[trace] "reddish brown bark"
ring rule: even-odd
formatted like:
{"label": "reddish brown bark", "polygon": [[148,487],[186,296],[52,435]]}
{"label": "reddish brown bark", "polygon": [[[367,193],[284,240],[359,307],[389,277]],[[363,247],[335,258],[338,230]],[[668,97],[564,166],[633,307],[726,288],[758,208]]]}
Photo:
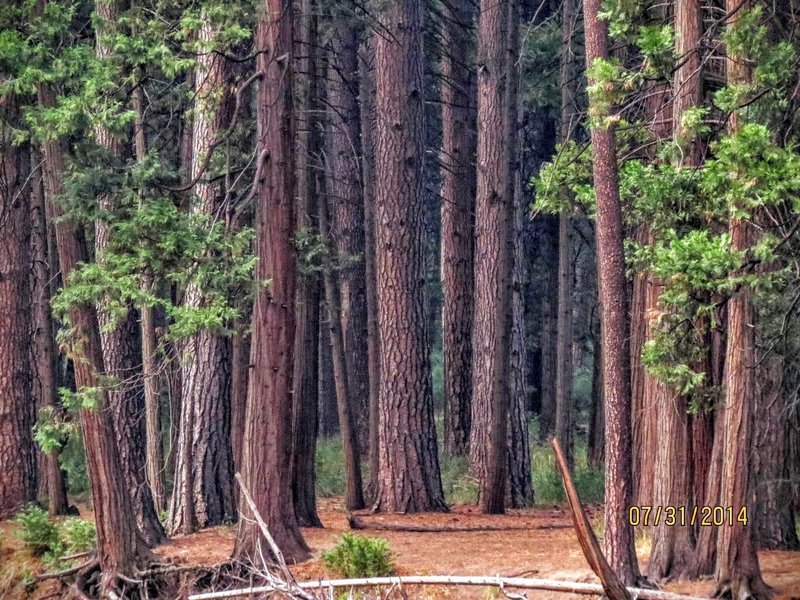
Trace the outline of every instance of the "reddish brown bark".
{"label": "reddish brown bark", "polygon": [[[309,270],[299,275],[297,284],[295,346],[293,385],[292,488],[295,513],[301,526],[322,527],[317,513],[315,487],[315,457],[318,426],[319,323],[321,294],[319,273]],[[296,47],[297,83],[297,150],[296,157],[297,179],[297,229],[317,234],[318,196],[315,170],[321,144],[319,133],[319,120],[311,111],[320,109],[317,85],[317,33],[316,0],[302,0],[296,17],[297,39]]]}
{"label": "reddish brown bark", "polygon": [[30,168],[30,148],[26,145],[15,146],[12,140],[14,133],[12,126],[19,123],[20,115],[16,97],[11,95],[0,100],[0,217],[0,315],[0,360],[4,368],[0,372],[0,519],[8,518],[36,498],[37,482],[36,453],[31,431],[35,420],[35,402],[31,387],[32,377],[30,366],[31,296],[29,283],[31,186],[29,178]]}
{"label": "reddish brown bark", "polygon": [[[73,327],[83,335],[68,348],[68,354],[73,360],[76,389],[98,388],[98,406],[94,409],[81,409],[80,415],[97,532],[97,555],[101,569],[107,574],[103,588],[115,585],[114,574],[134,575],[136,567],[143,567],[149,557],[144,541],[138,529],[132,499],[127,488],[109,405],[109,396],[100,384],[98,376],[105,372],[98,322],[93,307],[84,304],[73,307],[70,314]],[[59,262],[63,278],[66,282],[79,263],[88,261],[88,252],[82,229],[72,221],[63,218],[63,210],[54,203],[52,209],[54,219]],[[58,139],[43,143],[43,170],[46,193],[49,198],[56,198],[63,193],[62,182],[65,174],[63,149]],[[54,94],[42,86],[39,91],[39,104],[48,107],[54,105]]]}
{"label": "reddish brown bark", "polygon": [[423,6],[414,0],[401,0],[382,5],[380,34],[375,36],[376,117],[376,247],[381,370],[380,375],[379,463],[378,492],[375,509],[390,512],[414,512],[432,510],[446,510],[440,477],[434,420],[429,348],[425,325],[423,223],[424,109]]}
{"label": "reddish brown bark", "polygon": [[375,196],[376,192],[375,169],[375,142],[374,138],[375,112],[374,45],[370,34],[364,44],[360,61],[360,104],[362,147],[362,167],[364,210],[366,291],[368,336],[367,340],[369,379],[369,459],[370,478],[368,498],[371,503],[377,496],[379,464],[379,440],[380,348],[378,326],[375,233]]}
{"label": "reddish brown bark", "polygon": [[475,318],[473,330],[473,393],[470,447],[470,468],[479,481],[479,504],[483,512],[497,514],[504,512],[504,495],[507,473],[507,447],[512,321],[512,278],[514,262],[513,212],[514,192],[513,167],[516,125],[516,74],[514,66],[517,44],[518,8],[516,2],[501,3],[483,1],[480,6],[478,29],[478,117],[475,276]]}
{"label": "reddish brown bark", "polygon": [[472,390],[472,341],[474,276],[473,269],[474,239],[476,124],[475,74],[471,58],[474,51],[472,27],[474,8],[470,3],[444,3],[442,81],[442,138],[441,273],[443,304],[442,312],[444,439],[444,451],[451,455],[467,455],[469,446],[470,409]]}
{"label": "reddish brown bark", "polygon": [[[627,301],[623,239],[623,229],[616,158],[616,144],[614,127],[602,122],[594,125],[591,131],[597,214],[596,233],[604,384],[605,446],[605,550],[609,563],[625,585],[633,584],[640,577],[627,510],[632,501],[630,356],[629,351]],[[607,23],[598,19],[600,0],[584,0],[584,16],[587,66],[599,59],[608,59],[608,32]],[[596,117],[601,120],[609,115],[601,114]]]}
{"label": "reddish brown bark", "polygon": [[338,284],[341,300],[339,312],[345,354],[349,397],[360,448],[366,449],[369,439],[369,378],[367,337],[368,333],[366,292],[364,210],[361,173],[359,161],[361,154],[358,64],[358,43],[355,19],[356,3],[351,0],[337,2],[333,8],[333,32],[328,63],[327,105],[330,136],[328,144],[329,175],[328,192],[331,199],[331,234],[342,265],[338,268]]}
{"label": "reddish brown bark", "polygon": [[[257,93],[257,150],[262,171],[256,198],[256,250],[259,260],[255,275],[258,280],[270,280],[269,285],[258,290],[253,311],[253,369],[250,380],[242,461],[242,477],[279,548],[288,560],[303,560],[310,553],[300,531],[292,502],[291,473],[291,441],[296,269],[293,239],[295,231],[295,174],[293,92],[293,1],[289,0],[265,0],[256,33],[256,48],[265,51],[258,55],[256,68],[264,73]],[[247,503],[240,501],[241,521],[234,550],[234,557],[246,561],[257,561],[256,549],[262,545],[260,530]]]}
{"label": "reddish brown bark", "polygon": [[[39,407],[49,407],[57,414],[59,410],[57,356],[50,305],[53,276],[51,268],[53,261],[52,253],[56,252],[48,231],[47,205],[44,191],[42,171],[40,167],[33,173],[31,197],[31,289],[33,308],[33,351],[32,364],[34,369],[33,392]],[[51,516],[67,514],[66,482],[60,467],[59,449],[41,456],[39,475],[39,488],[48,496],[48,511]],[[40,153],[32,154],[32,165],[40,162]]]}
{"label": "reddish brown bark", "polygon": [[[145,425],[142,415],[145,410],[141,357],[141,341],[138,311],[132,306],[128,307],[127,315],[116,321],[100,302],[97,307],[97,318],[100,326],[103,361],[106,370],[104,374],[116,381],[109,390],[109,403],[113,417],[120,457],[128,492],[132,498],[137,521],[142,535],[149,545],[155,545],[164,539],[165,535],[154,506],[152,494],[146,480],[146,438]],[[115,29],[119,10],[116,0],[96,4],[97,24],[95,52],[98,60],[109,60],[113,53],[106,37]],[[123,155],[123,142],[105,126],[99,125],[94,128],[95,142],[113,157],[119,160]],[[104,252],[108,246],[111,233],[110,223],[104,218],[95,220],[95,253],[97,261],[102,261]],[[101,209],[113,210],[114,198],[102,197],[97,200]]]}

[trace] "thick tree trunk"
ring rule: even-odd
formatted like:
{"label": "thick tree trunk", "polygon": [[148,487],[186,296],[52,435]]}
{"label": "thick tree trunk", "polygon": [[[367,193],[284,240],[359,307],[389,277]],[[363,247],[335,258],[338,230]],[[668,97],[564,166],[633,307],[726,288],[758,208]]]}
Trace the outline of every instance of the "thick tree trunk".
{"label": "thick tree trunk", "polygon": [[[165,535],[157,514],[150,489],[146,481],[146,439],[145,424],[142,418],[145,409],[141,359],[142,353],[138,311],[132,306],[128,307],[128,313],[116,322],[101,302],[97,308],[97,318],[100,327],[103,361],[106,370],[104,374],[114,379],[115,383],[108,392],[118,443],[119,454],[128,491],[132,499],[138,525],[145,540],[150,545],[155,545],[164,539]],[[96,57],[100,60],[109,60],[114,50],[107,44],[106,35],[115,29],[119,9],[115,0],[97,3],[98,29],[96,43]],[[102,125],[97,125],[94,130],[95,142],[111,155],[119,159],[123,153],[123,144],[112,132]],[[111,228],[103,218],[95,221],[95,253],[97,261],[103,261],[102,255],[109,243]],[[103,197],[98,199],[101,208],[113,209],[113,198]]]}
{"label": "thick tree trunk", "polygon": [[20,115],[16,98],[12,95],[0,100],[0,115],[3,124],[0,128],[0,308],[0,364],[4,365],[0,377],[0,519],[9,518],[26,504],[36,499],[37,483],[36,449],[32,437],[32,427],[35,421],[35,403],[31,385],[32,379],[30,355],[31,313],[31,291],[29,283],[31,223],[30,148],[25,144],[17,146],[13,144],[13,124],[18,122]]}
{"label": "thick tree trunk", "polygon": [[[723,387],[725,406],[718,418],[722,420],[721,431],[721,445],[724,461],[721,466],[719,506],[729,507],[735,512],[746,506],[752,512],[755,484],[752,469],[752,454],[754,447],[755,411],[757,407],[755,372],[756,363],[755,340],[755,313],[750,289],[743,287],[727,304],[727,338]],[[718,594],[730,593],[731,597],[763,600],[771,598],[770,590],[762,579],[755,541],[755,529],[752,522],[742,523],[737,517],[730,526],[719,528],[717,539],[715,575]],[[732,215],[730,220],[731,250],[735,252],[746,252],[757,240],[757,232],[754,224]],[[729,84],[741,84],[751,80],[750,66],[729,50],[727,60],[727,78]],[[730,28],[743,10],[749,10],[750,0],[726,0],[726,10],[731,19],[725,24]],[[729,120],[729,132],[735,132],[741,127],[738,112],[734,111]]]}
{"label": "thick tree trunk", "polygon": [[[252,343],[254,367],[250,380],[242,460],[243,480],[250,492],[275,541],[288,561],[308,558],[309,550],[300,532],[292,500],[291,473],[291,441],[296,272],[294,238],[295,228],[295,181],[293,84],[293,0],[265,0],[256,33],[256,48],[262,51],[257,58],[257,69],[264,73],[257,95],[258,146],[259,166],[262,172],[256,199],[256,247],[259,260],[256,272],[257,280],[270,280],[270,284],[256,293]],[[234,552],[235,558],[245,561],[254,560],[262,535],[248,504],[242,500],[240,504],[241,520]]]}
{"label": "thick tree trunk", "polygon": [[364,209],[359,158],[361,154],[358,65],[358,42],[355,19],[356,2],[349,0],[337,3],[333,10],[333,31],[328,66],[327,102],[329,117],[329,177],[328,190],[331,200],[331,234],[341,262],[338,271],[338,286],[341,299],[340,316],[348,384],[347,397],[350,402],[360,448],[366,449],[369,441],[369,376],[367,339],[368,335],[366,291]]}
{"label": "thick tree trunk", "polygon": [[[43,186],[42,168],[37,168],[32,180],[31,207],[31,290],[33,307],[34,343],[33,367],[36,373],[33,383],[38,406],[51,409],[56,415],[59,411],[57,363],[57,356],[50,305],[52,285],[51,254],[56,252],[48,233],[47,204]],[[48,511],[51,516],[67,514],[66,483],[60,467],[59,450],[44,454],[39,473],[40,483],[48,497]],[[32,162],[38,163],[38,153],[32,157]]]}
{"label": "thick tree trunk", "polygon": [[475,73],[472,58],[474,51],[473,31],[474,7],[466,2],[445,4],[442,74],[442,138],[441,273],[443,300],[442,325],[444,370],[443,379],[444,435],[444,451],[450,455],[465,456],[469,451],[470,411],[472,388],[472,340],[474,273],[473,269],[474,239],[476,123]]}
{"label": "thick tree trunk", "polygon": [[[99,376],[105,372],[98,324],[93,307],[84,304],[73,307],[70,317],[74,328],[83,333],[80,342],[68,350],[68,354],[73,360],[76,388],[80,390],[98,388],[98,405],[93,409],[82,409],[80,415],[97,532],[97,555],[101,569],[108,574],[104,587],[114,584],[113,574],[134,575],[136,567],[143,567],[150,556],[136,523],[133,501],[127,488],[109,405],[109,396],[100,384]],[[88,252],[82,228],[63,217],[63,210],[54,203],[52,209],[55,224],[57,249],[63,279],[67,280],[81,262],[88,262]],[[61,143],[56,139],[43,144],[43,171],[47,198],[58,198],[63,192],[62,182],[65,172],[65,163]],[[39,92],[39,103],[49,108],[55,104],[55,98],[51,91],[41,86]]]}
{"label": "thick tree trunk", "polygon": [[[233,461],[230,430],[230,385],[231,381],[230,340],[220,332],[204,330],[192,335],[181,343],[181,365],[182,397],[176,468],[168,528],[172,531],[190,532],[195,529],[219,524],[236,518],[233,489]],[[210,52],[198,56],[195,72],[196,109],[193,120],[193,159],[191,173],[192,178],[198,177],[214,142],[227,125],[230,82],[226,60],[221,54]],[[220,191],[213,183],[197,182],[190,209],[192,213],[207,216],[210,220],[221,219],[224,208]],[[192,308],[203,308],[208,301],[200,289],[191,284],[186,291],[183,304]],[[199,41],[212,46],[218,35],[211,23],[204,23],[199,32]],[[191,465],[183,464],[187,457]]]}
{"label": "thick tree trunk", "polygon": [[[626,586],[634,583],[640,578],[633,538],[633,531],[628,522],[628,508],[632,503],[630,358],[628,340],[628,322],[622,218],[616,157],[616,143],[614,127],[602,122],[592,128],[593,167],[597,209],[596,233],[604,384],[605,447],[605,553],[612,568]],[[587,65],[591,66],[597,59],[608,59],[608,32],[607,23],[598,19],[600,0],[584,0],[584,16]],[[601,120],[608,116],[601,114],[596,117]]]}
{"label": "thick tree trunk", "polygon": [[478,120],[475,273],[475,318],[473,330],[473,394],[470,447],[470,468],[479,481],[479,502],[482,512],[498,514],[503,512],[507,470],[507,443],[512,341],[512,280],[514,260],[513,210],[514,196],[513,164],[516,134],[516,71],[518,8],[516,2],[501,3],[482,1],[480,7],[478,34]]}
{"label": "thick tree trunk", "polygon": [[786,439],[788,410],[785,405],[782,381],[783,357],[774,353],[760,359],[757,372],[755,413],[759,416],[754,420],[753,463],[756,502],[752,515],[753,523],[757,529],[756,538],[759,549],[782,550],[800,550],[800,544],[795,527],[795,515],[791,501],[791,490],[786,449]]}
{"label": "thick tree trunk", "polygon": [[378,325],[378,313],[375,230],[376,194],[375,167],[375,148],[374,129],[376,125],[375,112],[374,43],[369,32],[363,47],[363,55],[360,60],[360,105],[362,148],[362,169],[364,208],[366,291],[368,336],[367,340],[369,379],[369,459],[370,481],[368,487],[368,502],[374,502],[378,488],[379,456],[379,437],[380,349]]}
{"label": "thick tree trunk", "polygon": [[374,509],[389,512],[414,512],[446,509],[441,482],[434,424],[430,355],[425,323],[423,221],[424,113],[423,6],[415,0],[401,0],[384,4],[378,17],[382,25],[375,37],[376,105],[376,245],[379,329],[381,347],[378,493]]}
{"label": "thick tree trunk", "polygon": [[[292,489],[296,516],[301,526],[322,527],[316,508],[315,479],[315,459],[318,424],[318,406],[320,279],[318,272],[309,270],[300,274],[297,284],[295,347],[293,382]],[[311,111],[319,109],[317,82],[317,33],[316,0],[302,0],[296,17],[297,37],[295,57],[297,70],[297,148],[296,157],[297,179],[297,229],[313,234],[318,234],[317,215],[316,162],[319,158],[320,143],[318,129],[320,120]]]}

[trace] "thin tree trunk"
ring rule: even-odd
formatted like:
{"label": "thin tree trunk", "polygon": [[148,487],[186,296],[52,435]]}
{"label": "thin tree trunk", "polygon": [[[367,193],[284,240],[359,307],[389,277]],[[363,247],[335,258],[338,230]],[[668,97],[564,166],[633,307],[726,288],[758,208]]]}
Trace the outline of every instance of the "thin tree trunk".
{"label": "thin tree trunk", "polygon": [[369,459],[370,481],[368,487],[368,501],[372,502],[376,499],[378,487],[379,457],[379,438],[380,348],[378,326],[378,313],[375,230],[375,196],[376,192],[375,169],[375,141],[374,137],[375,115],[374,45],[371,34],[367,31],[367,39],[363,46],[363,55],[360,62],[360,105],[362,148],[362,169],[364,209],[367,322],[368,329],[367,338],[369,379]]}
{"label": "thin tree trunk", "polygon": [[330,128],[329,151],[329,175],[328,192],[331,199],[331,233],[341,264],[338,270],[338,284],[341,300],[339,307],[348,383],[347,397],[350,404],[360,448],[366,449],[369,441],[369,377],[367,340],[368,334],[366,293],[364,211],[361,173],[359,159],[361,152],[358,67],[358,42],[355,24],[356,1],[338,1],[333,9],[333,31],[328,67],[327,102]]}
{"label": "thin tree trunk", "polygon": [[601,466],[604,460],[605,451],[604,436],[604,412],[602,370],[602,352],[599,331],[595,331],[593,335],[592,343],[593,347],[591,391],[591,411],[588,431],[587,452],[587,461],[590,466],[597,467]]}
{"label": "thin tree trunk", "polygon": [[[292,500],[291,473],[291,442],[296,270],[293,238],[296,230],[293,83],[293,17],[294,3],[290,0],[266,0],[256,30],[257,69],[263,73],[257,96],[257,150],[262,174],[256,199],[256,247],[259,260],[256,272],[256,280],[270,280],[269,286],[258,290],[255,300],[252,346],[254,367],[250,379],[242,462],[244,482],[275,541],[287,560],[304,560],[310,553],[300,531]],[[247,503],[241,500],[239,509],[242,516],[233,555],[239,560],[250,561],[255,558],[262,534]]]}
{"label": "thin tree trunk", "polygon": [[[572,220],[568,211],[562,211],[559,216],[558,304],[557,311],[556,372],[556,406],[555,433],[570,469],[574,466],[572,399],[573,357],[573,325],[572,321],[573,281]],[[561,104],[560,138],[563,144],[572,138],[574,105],[574,89],[575,72],[572,42],[576,9],[573,0],[564,0],[562,8]]]}
{"label": "thin tree trunk", "polygon": [[424,107],[423,7],[420,2],[411,0],[383,4],[379,17],[382,26],[375,39],[376,105],[376,245],[379,329],[381,348],[378,494],[374,509],[390,512],[414,512],[446,509],[441,482],[434,424],[430,354],[425,324],[423,223]]}
{"label": "thin tree trunk", "polygon": [[326,437],[331,437],[339,434],[339,422],[332,354],[329,331],[330,330],[328,316],[327,306],[325,303],[320,309],[319,358],[319,435]]}
{"label": "thin tree trunk", "polygon": [[[320,274],[310,268],[299,274],[297,286],[295,346],[293,385],[292,488],[296,516],[301,526],[322,527],[316,508],[315,479],[315,458],[318,427],[318,404],[320,288]],[[317,214],[316,164],[321,144],[319,138],[319,119],[312,111],[320,109],[317,87],[317,0],[302,0],[295,18],[298,32],[296,45],[297,85],[297,230],[313,235],[318,233]]]}
{"label": "thin tree trunk", "polygon": [[445,4],[442,76],[442,142],[441,271],[443,300],[442,325],[444,369],[443,379],[444,435],[444,451],[450,455],[465,456],[469,450],[472,385],[472,344],[474,273],[473,265],[474,241],[476,122],[475,70],[472,57],[475,45],[472,31],[475,9],[469,2]]}
{"label": "thin tree trunk", "polygon": [[29,280],[31,223],[30,218],[30,147],[26,144],[17,146],[13,144],[14,126],[21,119],[16,96],[10,95],[0,100],[0,115],[3,124],[0,130],[0,261],[0,360],[4,370],[0,378],[0,519],[8,518],[36,498],[37,485],[36,450],[32,437],[32,427],[35,421],[35,404],[31,386],[32,380],[30,355],[31,313],[31,292]]}
{"label": "thin tree trunk", "polygon": [[[591,130],[594,179],[597,209],[597,251],[604,385],[605,447],[605,552],[610,565],[626,586],[635,583],[640,577],[634,545],[633,532],[628,522],[628,508],[632,503],[630,358],[628,342],[628,322],[622,218],[616,157],[616,144],[614,127],[602,122]],[[589,67],[597,60],[608,59],[608,27],[606,22],[598,19],[600,0],[584,0],[584,11],[586,62]],[[600,114],[595,117],[601,120],[610,115]]]}
{"label": "thin tree trunk", "polygon": [[[339,422],[339,429],[341,433],[345,472],[345,505],[348,511],[364,508],[364,500],[358,435],[353,410],[353,406],[348,397],[348,372],[346,366],[346,353],[344,343],[344,338],[339,319],[340,294],[337,281],[330,265],[325,265],[323,276],[327,311]],[[320,210],[320,226],[324,240],[330,247],[330,237],[327,207],[323,204]]]}
{"label": "thin tree trunk", "polygon": [[[34,382],[35,394],[39,406],[49,408],[56,414],[60,413],[58,395],[57,355],[50,307],[51,293],[51,253],[55,252],[48,235],[47,202],[44,191],[42,171],[39,166],[32,180],[31,207],[31,258],[33,267],[31,271],[34,330],[34,358],[32,363],[36,373]],[[51,516],[66,514],[68,505],[65,480],[62,473],[59,460],[60,450],[55,450],[49,453],[44,453],[42,468],[39,473],[44,483],[45,491],[48,497],[48,511]],[[38,153],[31,161],[38,163]]]}
{"label": "thin tree trunk", "polygon": [[558,217],[545,215],[542,219],[540,246],[541,261],[545,271],[545,284],[542,299],[542,320],[540,340],[541,348],[540,365],[540,408],[539,415],[540,427],[539,438],[544,440],[555,431],[556,412],[557,336],[558,259],[559,221]]}

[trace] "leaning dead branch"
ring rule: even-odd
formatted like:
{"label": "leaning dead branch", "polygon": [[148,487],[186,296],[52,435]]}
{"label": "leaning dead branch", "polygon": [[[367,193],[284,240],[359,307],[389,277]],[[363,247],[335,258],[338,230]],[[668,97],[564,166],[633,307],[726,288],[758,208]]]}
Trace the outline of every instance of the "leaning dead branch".
{"label": "leaning dead branch", "polygon": [[[300,582],[295,585],[304,590],[319,590],[365,587],[417,585],[471,586],[494,586],[500,588],[530,589],[586,595],[601,595],[605,592],[602,584],[542,579],[515,578],[484,576],[404,576],[400,577],[381,577],[352,579],[324,580],[313,582]],[[224,598],[234,598],[282,591],[275,587],[267,585],[236,590],[189,595],[189,600],[212,600]],[[698,597],[651,589],[627,588],[627,592],[633,597],[642,600],[705,600]]]}

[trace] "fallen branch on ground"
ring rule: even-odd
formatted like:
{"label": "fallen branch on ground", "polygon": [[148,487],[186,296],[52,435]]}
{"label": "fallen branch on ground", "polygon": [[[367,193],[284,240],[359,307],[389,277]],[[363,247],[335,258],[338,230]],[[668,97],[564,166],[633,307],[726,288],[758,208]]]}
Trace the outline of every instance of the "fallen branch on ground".
{"label": "fallen branch on ground", "polygon": [[[423,585],[474,586],[490,586],[572,593],[588,595],[602,595],[604,591],[603,586],[599,584],[555,580],[482,576],[404,576],[400,577],[382,577],[355,579],[325,580],[314,582],[298,582],[297,586],[304,590],[382,586]],[[278,589],[274,585],[242,589],[189,595],[189,600],[213,600],[223,598],[233,598],[274,592]],[[648,589],[627,588],[628,594],[640,600],[707,600],[702,598],[664,591]]]}
{"label": "fallen branch on ground", "polygon": [[347,518],[349,527],[354,530],[380,530],[402,532],[429,533],[446,533],[497,531],[526,531],[546,529],[570,529],[571,525],[558,523],[548,524],[538,524],[526,526],[493,526],[489,525],[483,526],[432,526],[408,524],[400,524],[384,523],[361,518],[348,513]]}

